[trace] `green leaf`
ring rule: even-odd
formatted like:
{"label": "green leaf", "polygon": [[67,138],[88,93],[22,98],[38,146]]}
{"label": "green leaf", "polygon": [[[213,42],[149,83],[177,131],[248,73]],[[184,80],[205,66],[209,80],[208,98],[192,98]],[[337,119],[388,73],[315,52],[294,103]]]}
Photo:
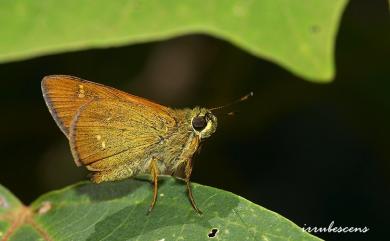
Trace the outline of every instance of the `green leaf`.
{"label": "green leaf", "polygon": [[215,234],[214,240],[261,240],[265,241],[286,240],[301,241],[299,240],[315,241],[319,239],[307,233],[290,221],[275,213],[228,192],[197,184],[193,184],[193,189],[196,201],[204,213],[200,216],[191,207],[182,181],[171,177],[161,176],[159,183],[159,194],[157,203],[151,214],[147,216],[147,212],[152,196],[151,183],[146,180],[135,179],[95,185],[88,182],[81,183],[43,195],[29,207],[24,206],[5,189],[0,186],[0,197],[2,201],[0,207],[0,237],[2,241],[9,240],[74,240],[80,241],[117,240],[213,240],[207,236],[214,230]]}
{"label": "green leaf", "polygon": [[206,33],[229,41],[245,49],[255,55],[275,62],[295,73],[310,80],[323,81],[332,80],[334,73],[334,44],[340,17],[348,0],[304,1],[282,0],[267,0],[251,1],[243,0],[199,1],[195,0],[181,1],[168,0],[164,1],[120,0],[111,1],[99,0],[72,0],[62,1],[40,0],[14,0],[2,2],[0,10],[0,62],[24,59],[36,56],[95,47],[107,47],[165,39],[180,35],[192,33]]}

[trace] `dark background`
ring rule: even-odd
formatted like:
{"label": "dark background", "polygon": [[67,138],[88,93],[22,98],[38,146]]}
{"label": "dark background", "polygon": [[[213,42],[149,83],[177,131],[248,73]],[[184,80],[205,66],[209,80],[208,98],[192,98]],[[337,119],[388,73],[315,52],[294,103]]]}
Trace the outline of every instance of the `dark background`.
{"label": "dark background", "polygon": [[55,124],[47,109],[41,96],[40,83],[43,76],[51,74],[69,74],[109,85],[172,107],[190,107],[196,105],[211,107],[225,104],[251,91],[255,93],[254,98],[235,107],[238,112],[235,116],[220,117],[218,130],[206,144],[196,160],[193,181],[231,191],[280,214],[300,225],[326,227],[333,220],[336,226],[368,227],[370,231],[364,234],[315,234],[329,240],[383,240],[387,237],[390,197],[390,150],[389,146],[390,126],[390,35],[389,8],[386,1],[350,1],[342,20],[336,46],[336,59],[337,75],[333,83],[325,84],[311,83],[293,75],[277,65],[255,57],[228,43],[205,35],[192,35],[160,42],[107,49],[82,51],[43,57],[0,65],[1,87],[0,149],[1,153],[0,182],[12,191],[27,204],[43,193],[85,179],[86,171],[76,167],[72,159],[66,139]]}

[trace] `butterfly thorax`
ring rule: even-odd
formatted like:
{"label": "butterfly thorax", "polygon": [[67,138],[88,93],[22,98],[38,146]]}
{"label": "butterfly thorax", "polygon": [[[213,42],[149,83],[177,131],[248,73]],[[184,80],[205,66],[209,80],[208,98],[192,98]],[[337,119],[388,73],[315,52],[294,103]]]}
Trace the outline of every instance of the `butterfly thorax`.
{"label": "butterfly thorax", "polygon": [[[176,128],[171,131],[171,133],[159,143],[160,147],[156,148],[155,157],[158,161],[158,168],[161,173],[173,173],[183,164],[190,160],[199,147],[200,142],[208,138],[216,131],[217,123],[216,117],[208,110],[204,108],[195,107],[194,109],[185,109],[171,110],[176,122]],[[145,166],[147,167],[147,162]]]}

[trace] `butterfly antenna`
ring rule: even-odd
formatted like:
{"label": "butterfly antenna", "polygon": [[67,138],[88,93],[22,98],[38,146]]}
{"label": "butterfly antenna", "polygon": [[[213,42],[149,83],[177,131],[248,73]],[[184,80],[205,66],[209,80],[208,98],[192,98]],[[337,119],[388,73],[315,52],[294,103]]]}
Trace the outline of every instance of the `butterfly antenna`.
{"label": "butterfly antenna", "polygon": [[[208,109],[211,111],[214,111],[226,108],[227,107],[229,107],[233,105],[241,102],[246,100],[254,95],[252,91],[251,92],[244,96],[243,96],[240,98],[228,104],[221,106]],[[228,115],[234,115],[234,112],[229,112]]]}

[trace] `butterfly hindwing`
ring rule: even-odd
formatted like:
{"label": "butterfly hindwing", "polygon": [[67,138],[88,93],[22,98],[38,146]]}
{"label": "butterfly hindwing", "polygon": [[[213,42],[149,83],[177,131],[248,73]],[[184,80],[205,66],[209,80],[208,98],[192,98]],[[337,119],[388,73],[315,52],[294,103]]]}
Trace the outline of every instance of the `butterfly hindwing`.
{"label": "butterfly hindwing", "polygon": [[170,116],[170,112],[163,112],[151,106],[131,102],[107,100],[94,100],[80,107],[71,123],[69,138],[72,151],[75,160],[77,164],[86,165],[91,170],[98,171],[102,171],[113,168],[126,163],[127,167],[132,166],[140,168],[142,163],[161,141],[165,139],[172,133],[176,124],[175,119]]}

